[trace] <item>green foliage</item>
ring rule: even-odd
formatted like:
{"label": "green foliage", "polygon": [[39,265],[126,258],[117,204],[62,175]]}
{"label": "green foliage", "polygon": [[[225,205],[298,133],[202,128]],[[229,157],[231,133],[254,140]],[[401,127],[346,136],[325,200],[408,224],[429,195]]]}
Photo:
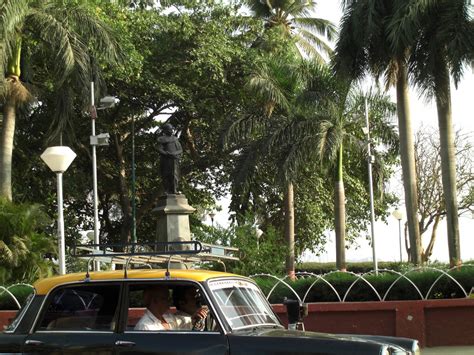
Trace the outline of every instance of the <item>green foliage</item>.
{"label": "green foliage", "polygon": [[[251,217],[247,216],[246,223],[235,225],[225,229],[219,227],[215,228],[208,228],[206,232],[202,230],[194,234],[195,239],[208,243],[224,245],[239,248],[240,252],[240,261],[236,262],[226,262],[226,267],[227,271],[243,275],[250,275],[260,273],[282,273],[284,269],[284,264],[286,248],[283,242],[283,235],[270,225],[259,238],[257,238],[256,229]],[[212,265],[214,269],[222,270],[222,266],[216,265]]]}
{"label": "green foliage", "polygon": [[0,284],[3,285],[16,282],[32,282],[41,277],[50,276],[53,271],[53,266],[51,262],[44,259],[45,254],[54,255],[56,250],[56,245],[54,239],[49,236],[46,232],[52,221],[43,210],[41,206],[36,204],[14,204],[5,200],[0,200]]}
{"label": "green foliage", "polygon": [[[300,272],[307,272],[314,273],[319,275],[326,274],[333,271],[337,270],[335,263],[302,262],[302,263],[297,264],[296,270]],[[347,262],[347,271],[359,274],[367,273],[373,270],[373,262],[357,262],[353,263]],[[379,269],[385,269],[392,270],[400,272],[405,271],[409,268],[412,268],[412,265],[407,263],[393,262],[379,262],[378,265]]]}

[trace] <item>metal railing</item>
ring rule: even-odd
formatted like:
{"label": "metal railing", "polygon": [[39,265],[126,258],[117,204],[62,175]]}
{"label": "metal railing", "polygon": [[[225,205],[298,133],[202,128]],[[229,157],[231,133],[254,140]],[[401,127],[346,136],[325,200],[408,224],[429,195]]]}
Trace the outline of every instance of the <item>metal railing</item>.
{"label": "metal railing", "polygon": [[[332,271],[328,273],[320,275],[310,272],[297,272],[295,275],[297,279],[306,278],[315,278],[303,295],[300,295],[290,284],[288,281],[289,276],[279,277],[269,274],[256,274],[249,277],[253,278],[269,278],[276,281],[265,296],[269,300],[277,287],[281,285],[287,288],[300,302],[305,303],[311,290],[320,282],[326,284],[336,297],[339,302],[346,302],[357,284],[361,282],[365,284],[379,301],[386,301],[390,293],[401,280],[406,280],[409,286],[413,288],[421,300],[426,300],[430,298],[435,287],[441,279],[448,278],[455,286],[461,290],[461,294],[468,298],[468,293],[456,278],[452,276],[449,272],[464,267],[474,267],[474,265],[466,265],[454,267],[446,271],[438,268],[430,267],[420,267],[414,268],[402,273],[398,271],[387,269],[378,269],[378,275],[386,273],[394,274],[399,276],[389,285],[385,292],[379,292],[366,276],[375,275],[374,270],[362,274],[358,274],[347,271]],[[423,271],[434,271],[440,274],[432,283],[425,295],[418,286],[407,275]],[[349,286],[345,292],[338,292],[335,286],[331,283],[330,276],[338,273],[353,276],[355,279]]]}

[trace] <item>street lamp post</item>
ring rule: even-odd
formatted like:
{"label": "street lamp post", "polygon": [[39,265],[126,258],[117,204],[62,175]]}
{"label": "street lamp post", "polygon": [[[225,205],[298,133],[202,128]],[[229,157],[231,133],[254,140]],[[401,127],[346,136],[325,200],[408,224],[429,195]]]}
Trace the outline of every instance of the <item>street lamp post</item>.
{"label": "street lamp post", "polygon": [[[97,183],[97,167],[96,148],[96,144],[92,144],[92,159],[93,181],[93,202],[94,224],[94,244],[99,244],[99,235],[98,206]],[[95,100],[94,83],[92,80],[91,85],[91,118],[92,132],[91,139],[96,136],[95,122],[97,117],[97,111],[95,105]],[[97,261],[95,264],[95,270],[100,270],[100,265]]]}
{"label": "street lamp post", "polygon": [[46,149],[41,156],[41,158],[51,170],[57,174],[57,180],[58,218],[57,222],[58,226],[58,239],[59,261],[59,271],[62,276],[66,273],[65,256],[65,241],[64,228],[63,205],[62,175],[67,169],[74,159],[75,159],[76,155],[69,147],[63,146],[54,146]]}
{"label": "street lamp post", "polygon": [[[94,224],[94,244],[100,244],[99,233],[98,203],[97,172],[97,162],[96,147],[110,144],[109,143],[109,134],[107,133],[96,135],[96,129],[95,125],[97,117],[97,110],[113,107],[118,101],[117,97],[107,96],[101,99],[100,102],[101,106],[97,108],[95,105],[95,85],[93,80],[90,84],[91,100],[91,106],[90,110],[92,134],[90,137],[90,143],[92,147],[92,160],[93,182],[93,202]],[[95,270],[100,270],[100,265],[99,261],[94,263]]]}
{"label": "street lamp post", "polygon": [[368,166],[370,201],[371,223],[371,239],[373,258],[373,267],[376,275],[378,275],[378,264],[376,255],[375,234],[374,228],[375,226],[374,198],[373,188],[372,173],[372,165],[374,161],[374,157],[371,153],[370,134],[367,97],[365,98],[365,112],[366,126],[363,130],[366,135],[367,141]]}
{"label": "street lamp post", "polygon": [[213,211],[211,211],[210,213],[209,211],[209,216],[211,220],[211,225],[214,229],[214,219],[216,215],[217,214]]}
{"label": "street lamp post", "polygon": [[397,209],[391,213],[398,221],[399,227],[399,246],[400,258],[400,262],[402,262],[403,261],[402,256],[402,246],[401,227],[401,221],[403,218],[403,213],[401,210]]}

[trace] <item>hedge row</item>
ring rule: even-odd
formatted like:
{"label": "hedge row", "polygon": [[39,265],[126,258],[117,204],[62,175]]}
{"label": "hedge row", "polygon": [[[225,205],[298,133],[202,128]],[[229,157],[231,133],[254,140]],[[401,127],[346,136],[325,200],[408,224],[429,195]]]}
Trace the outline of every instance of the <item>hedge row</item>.
{"label": "hedge row", "polygon": [[[426,296],[431,287],[442,274],[438,271],[428,269],[410,272],[405,276],[414,283],[421,292],[422,297],[408,279],[401,278],[395,283],[386,296],[385,300],[419,300]],[[474,286],[474,267],[465,267],[459,270],[450,271],[449,274],[462,286],[463,290],[452,280],[444,275],[438,280],[428,296],[428,299],[437,299],[460,298],[466,297],[464,291],[468,294]],[[357,277],[349,273],[334,273],[323,278],[328,281],[338,293],[342,300],[352,284],[345,301],[379,301],[378,297],[368,284],[360,279],[355,283]],[[335,302],[340,301],[333,289],[323,280],[313,277],[307,277],[293,281],[285,280],[297,293],[302,300],[309,289],[305,302]],[[364,278],[374,287],[382,298],[393,284],[400,276],[396,274],[381,272],[378,276],[371,274]],[[295,299],[295,294],[282,283],[275,288],[270,297],[270,303],[281,303],[285,297]],[[254,279],[263,290],[266,296],[277,282],[275,279],[262,277]]]}
{"label": "hedge row", "polygon": [[[337,270],[335,263],[304,262],[296,264],[296,272],[308,272],[320,275],[329,273],[329,272]],[[378,268],[382,269],[392,270],[400,272],[405,272],[413,268],[413,264],[405,262],[378,262]],[[373,270],[373,262],[355,262],[353,263],[347,263],[347,271],[359,274],[367,273]],[[449,264],[436,262],[427,265],[427,266],[445,270],[449,270]],[[472,260],[463,262],[463,265],[474,265],[474,260]]]}

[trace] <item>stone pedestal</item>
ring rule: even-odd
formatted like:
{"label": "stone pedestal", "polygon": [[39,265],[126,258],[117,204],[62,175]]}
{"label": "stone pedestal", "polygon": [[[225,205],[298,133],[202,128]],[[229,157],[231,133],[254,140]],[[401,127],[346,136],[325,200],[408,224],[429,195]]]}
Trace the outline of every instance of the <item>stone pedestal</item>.
{"label": "stone pedestal", "polygon": [[195,209],[189,205],[185,195],[181,194],[171,194],[169,195],[161,196],[158,201],[157,207],[152,211],[158,215],[156,240],[160,242],[187,241],[191,241],[191,236],[189,222],[189,214],[193,213]]}

